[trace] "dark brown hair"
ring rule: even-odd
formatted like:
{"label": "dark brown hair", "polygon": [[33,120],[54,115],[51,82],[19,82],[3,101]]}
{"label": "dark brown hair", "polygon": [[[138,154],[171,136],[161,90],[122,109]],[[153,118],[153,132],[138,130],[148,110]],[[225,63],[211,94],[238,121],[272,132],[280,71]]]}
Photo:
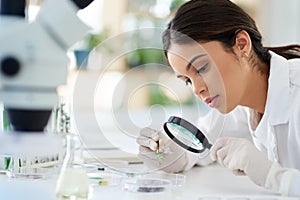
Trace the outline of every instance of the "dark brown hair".
{"label": "dark brown hair", "polygon": [[[244,30],[248,32],[252,42],[253,49],[259,60],[265,63],[269,66],[271,58],[269,51],[270,50],[288,59],[295,58],[300,58],[300,45],[290,45],[282,47],[263,47],[262,42],[262,37],[256,26],[255,22],[246,12],[236,5],[228,0],[191,0],[180,7],[164,32],[162,37],[165,56],[168,51],[171,41],[178,44],[182,43],[186,43],[192,40],[200,42],[219,41],[225,48],[230,49],[234,46],[236,33],[240,30]],[[264,73],[268,73],[270,68],[266,69],[258,69]]]}

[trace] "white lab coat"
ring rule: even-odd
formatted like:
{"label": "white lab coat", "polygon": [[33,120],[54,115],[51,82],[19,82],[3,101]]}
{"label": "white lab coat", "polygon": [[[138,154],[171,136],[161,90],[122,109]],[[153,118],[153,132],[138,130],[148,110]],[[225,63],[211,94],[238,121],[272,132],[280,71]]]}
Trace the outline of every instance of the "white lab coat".
{"label": "white lab coat", "polygon": [[[238,107],[230,113],[226,115],[222,115],[216,111],[210,111],[208,115],[199,119],[199,127],[206,135],[212,143],[219,137],[226,136],[252,138],[255,146],[267,156],[269,159],[280,165],[273,165],[267,178],[265,187],[269,189],[285,195],[300,196],[300,192],[299,188],[300,182],[300,115],[300,59],[292,59],[288,60],[270,51],[271,55],[271,63],[267,100],[264,115],[254,131],[250,126],[251,115],[249,109],[244,107]],[[201,165],[212,163],[208,155],[197,158],[190,156],[187,169],[196,164]]]}
{"label": "white lab coat", "polygon": [[[260,122],[255,130],[250,129],[254,144],[255,144],[258,149],[267,155],[269,160],[276,161],[283,167],[292,169],[280,169],[280,174],[276,174],[277,178],[273,177],[267,178],[266,185],[270,189],[280,191],[280,193],[287,195],[296,195],[300,196],[300,190],[297,189],[300,183],[300,172],[293,170],[296,169],[300,170],[300,161],[299,157],[300,153],[300,59],[292,59],[288,60],[272,52],[271,62],[267,99],[264,114]],[[248,121],[250,125],[250,112],[248,112]],[[293,188],[298,190],[293,190]]]}

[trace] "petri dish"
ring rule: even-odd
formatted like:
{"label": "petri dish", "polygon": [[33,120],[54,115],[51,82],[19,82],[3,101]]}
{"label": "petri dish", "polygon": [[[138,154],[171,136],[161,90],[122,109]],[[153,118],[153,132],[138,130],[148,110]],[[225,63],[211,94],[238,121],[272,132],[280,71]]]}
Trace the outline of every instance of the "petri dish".
{"label": "petri dish", "polygon": [[217,196],[202,196],[204,197],[199,197],[198,200],[222,200],[222,198]]}
{"label": "petri dish", "polygon": [[161,179],[149,178],[137,178],[137,179],[125,181],[123,185],[123,189],[128,192],[137,193],[163,193],[168,191],[171,189],[172,185],[171,181]]}
{"label": "petri dish", "polygon": [[123,180],[124,176],[121,175],[116,173],[108,172],[97,172],[95,173],[88,173],[88,175],[90,182],[92,186],[116,186],[121,185],[121,184]]}
{"label": "petri dish", "polygon": [[228,197],[230,198],[226,198],[226,200],[250,200],[250,198],[246,197]]}
{"label": "petri dish", "polygon": [[172,183],[172,187],[180,187],[184,185],[186,181],[186,176],[182,174],[167,173],[161,172],[155,172],[157,173],[152,173],[146,174],[141,177],[146,178],[148,178],[161,179],[170,181]]}

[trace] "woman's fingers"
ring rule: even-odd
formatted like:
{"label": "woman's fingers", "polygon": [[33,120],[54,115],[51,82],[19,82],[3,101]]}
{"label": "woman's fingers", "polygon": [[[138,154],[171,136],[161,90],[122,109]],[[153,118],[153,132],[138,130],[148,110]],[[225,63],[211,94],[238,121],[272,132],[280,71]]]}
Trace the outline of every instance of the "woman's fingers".
{"label": "woman's fingers", "polygon": [[148,127],[141,129],[140,133],[140,137],[141,136],[153,139],[154,141],[158,141],[159,137],[159,131],[152,129]]}
{"label": "woman's fingers", "polygon": [[146,147],[152,150],[153,151],[158,149],[159,132],[155,130],[148,127],[144,128],[140,131],[140,135],[138,136],[136,140],[139,145]]}
{"label": "woman's fingers", "polygon": [[[211,151],[210,155],[212,160],[215,161],[219,159],[219,156],[225,157],[224,156],[225,152],[220,151],[227,143],[227,139],[225,138],[219,138],[212,147],[210,151]],[[220,155],[218,155],[219,153]]]}
{"label": "woman's fingers", "polygon": [[136,140],[136,142],[140,145],[148,148],[152,150],[152,151],[157,150],[158,146],[158,143],[152,139],[151,139],[147,137],[145,137],[139,136]]}

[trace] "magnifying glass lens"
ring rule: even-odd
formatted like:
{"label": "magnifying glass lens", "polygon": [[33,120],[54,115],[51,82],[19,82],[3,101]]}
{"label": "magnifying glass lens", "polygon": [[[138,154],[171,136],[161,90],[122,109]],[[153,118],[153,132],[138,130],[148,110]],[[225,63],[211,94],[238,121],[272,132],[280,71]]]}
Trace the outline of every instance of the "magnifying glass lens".
{"label": "magnifying glass lens", "polygon": [[176,143],[185,149],[192,152],[196,153],[200,153],[204,151],[206,149],[210,149],[211,145],[208,141],[204,134],[196,127],[192,124],[185,120],[181,118],[173,116],[171,116],[168,121],[164,123],[164,129],[168,136]]}
{"label": "magnifying glass lens", "polygon": [[171,131],[173,133],[174,137],[175,137],[180,141],[186,145],[192,148],[200,150],[204,149],[204,148],[202,144],[199,139],[195,137],[195,135],[185,128],[179,125],[172,123],[168,123],[167,126],[170,132]]}

